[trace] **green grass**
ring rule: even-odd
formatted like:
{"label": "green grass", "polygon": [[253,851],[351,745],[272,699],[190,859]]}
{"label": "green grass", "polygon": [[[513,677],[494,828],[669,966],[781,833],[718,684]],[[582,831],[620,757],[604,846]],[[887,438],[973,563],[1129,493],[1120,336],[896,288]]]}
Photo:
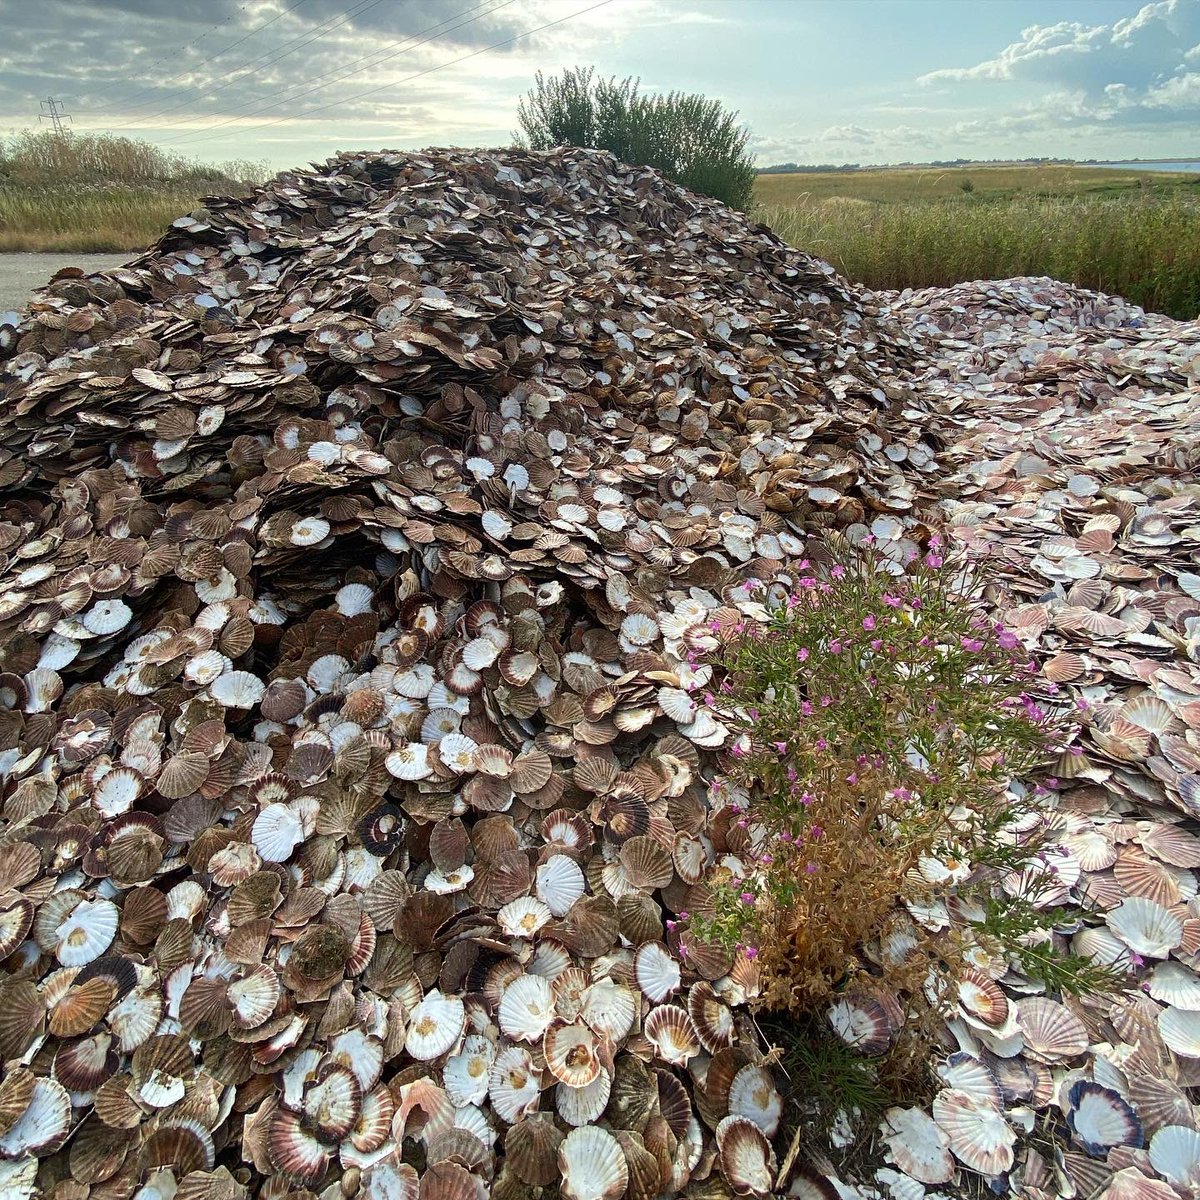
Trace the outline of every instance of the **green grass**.
{"label": "green grass", "polygon": [[[1080,167],[1051,166],[889,170],[762,176],[756,182],[757,215],[788,242],[828,260],[845,276],[876,288],[941,286],[967,280],[1041,274],[1120,295],[1148,309],[1191,320],[1200,314],[1200,177]],[[974,190],[964,193],[961,184],[968,178]]]}

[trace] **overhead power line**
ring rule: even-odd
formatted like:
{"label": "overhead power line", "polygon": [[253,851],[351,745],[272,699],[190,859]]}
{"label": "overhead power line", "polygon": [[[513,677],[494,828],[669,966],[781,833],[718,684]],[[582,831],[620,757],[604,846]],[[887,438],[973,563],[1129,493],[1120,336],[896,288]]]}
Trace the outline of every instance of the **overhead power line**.
{"label": "overhead power line", "polygon": [[[291,84],[287,85],[282,89],[269,90],[263,94],[241,103],[223,112],[214,115],[218,117],[226,116],[229,112],[236,113],[242,109],[251,108],[257,105],[262,105],[273,97],[279,96],[284,92],[290,89],[296,91],[298,95],[303,92],[307,86],[311,91],[311,85],[316,84],[320,80],[343,71],[347,68],[383,53],[391,48],[402,44],[411,42],[413,38],[418,37],[430,30],[437,29],[448,24],[466,13],[474,12],[493,0],[482,0],[472,7],[443,19],[427,29],[413,35],[407,35],[372,51],[368,54],[359,57],[323,73],[309,78],[305,80],[303,85],[298,88],[294,88]],[[301,44],[301,46],[297,46],[285,53],[277,55],[266,63],[260,65],[259,70],[268,65],[301,49],[307,42]],[[210,92],[206,93],[206,97],[209,97],[239,81],[235,79],[229,79],[223,84],[214,88]],[[179,133],[179,137],[186,137],[192,130],[182,129]],[[140,120],[138,124],[146,124],[158,118],[157,117]],[[505,4],[499,6],[503,7],[510,3],[514,3],[516,0],[505,0]],[[266,107],[248,115],[256,115],[258,111],[263,111],[272,106],[268,105]],[[176,121],[187,118],[172,117],[171,120]],[[221,121],[218,125],[222,125],[230,123],[229,121]],[[182,105],[187,105],[191,101],[183,101]],[[379,62],[387,61],[386,58],[376,60]],[[363,70],[369,69],[372,64],[368,64]],[[181,104],[177,104],[170,107],[179,108]],[[232,120],[240,119],[235,116],[230,119]],[[170,109],[164,109],[163,113],[170,111]],[[309,41],[317,40],[315,38],[310,38]],[[351,75],[355,72],[349,72]],[[210,126],[214,128],[218,126]]]}
{"label": "overhead power line", "polygon": [[[317,108],[308,109],[306,113],[299,114],[301,119],[327,112],[341,104],[347,104],[357,100],[364,100],[368,96],[377,96],[380,92],[389,90],[437,72],[473,59],[478,59],[480,55],[508,46],[546,30],[565,23],[612,4],[613,0],[599,0],[599,4],[594,4],[587,7],[535,26],[511,37],[506,37],[502,40],[460,56],[447,62],[414,73],[401,79],[394,79],[389,83],[381,84],[376,88],[369,88],[365,91],[355,92],[354,96],[343,96],[340,100],[332,101]],[[251,133],[270,128],[294,120],[293,116],[282,116],[273,121],[264,121],[263,124],[242,128],[238,133]],[[200,142],[221,135],[201,130],[194,134],[188,134],[186,140],[196,140]],[[167,142],[177,142],[183,138],[166,138]],[[320,92],[324,88],[313,89]]]}
{"label": "overhead power line", "polygon": [[[324,90],[333,84],[376,68],[398,57],[479,20],[513,4],[517,0],[503,0],[482,12],[476,11],[484,5],[478,4],[399,41],[406,44],[382,58],[377,58],[378,50],[306,82],[318,86],[306,86],[288,94],[275,93],[279,98],[242,117],[234,116],[200,131],[185,131],[166,139],[167,143],[191,141],[199,135],[207,136],[209,132],[231,125]],[[376,59],[352,70],[346,69],[369,58]],[[477,14],[454,24],[446,25],[469,13]],[[245,108],[261,102],[261,98],[239,106]],[[327,80],[323,83],[316,83],[322,78]]]}
{"label": "overhead power line", "polygon": [[[233,13],[225,18],[191,41],[160,56],[141,69],[145,73],[170,60],[177,60],[181,54],[196,46],[218,29],[233,20]],[[273,17],[228,46],[203,60],[198,66],[212,61],[301,5],[310,0],[297,0],[291,7],[283,10]],[[104,112],[128,105],[132,97],[125,96],[119,105],[104,104],[97,111]],[[102,95],[118,90],[122,84],[111,84],[99,90]],[[158,84],[153,86],[139,89],[133,93],[134,97],[157,89]],[[237,13],[245,13],[246,4],[242,4]]]}
{"label": "overhead power line", "polygon": [[[240,82],[252,71],[260,71],[295,53],[381,4],[384,0],[362,0],[352,10],[329,17],[280,43],[232,66],[222,67],[223,83],[209,82],[185,86],[183,98],[153,112],[140,114],[110,127],[118,130],[151,124],[166,114],[212,96]],[[205,63],[221,58],[223,51],[155,85],[156,98],[133,104],[132,108],[142,108],[160,103],[163,89],[196,73]],[[309,0],[296,0],[295,4],[272,20],[294,11]],[[253,34],[247,34],[243,41]]]}

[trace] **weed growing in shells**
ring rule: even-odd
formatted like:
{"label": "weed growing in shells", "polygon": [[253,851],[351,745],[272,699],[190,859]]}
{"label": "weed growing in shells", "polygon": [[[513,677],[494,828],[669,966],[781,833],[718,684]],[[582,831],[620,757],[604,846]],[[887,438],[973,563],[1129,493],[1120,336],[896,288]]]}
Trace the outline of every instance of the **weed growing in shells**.
{"label": "weed growing in shells", "polygon": [[1037,669],[1013,633],[985,619],[972,601],[975,580],[962,561],[947,561],[935,536],[925,554],[900,565],[868,545],[853,551],[843,544],[820,569],[807,564],[789,592],[764,591],[755,611],[717,627],[724,678],[715,697],[737,731],[713,790],[731,832],[713,875],[711,905],[691,922],[698,937],[745,950],[761,967],[766,1008],[802,1013],[827,1004],[840,988],[868,984],[898,1000],[900,1010],[941,1005],[963,948],[944,939],[936,947],[919,918],[929,905],[955,891],[965,896],[1037,861],[1041,830],[1030,791],[1009,781],[1029,776],[1063,740],[1064,724],[1044,697],[1034,697]]}

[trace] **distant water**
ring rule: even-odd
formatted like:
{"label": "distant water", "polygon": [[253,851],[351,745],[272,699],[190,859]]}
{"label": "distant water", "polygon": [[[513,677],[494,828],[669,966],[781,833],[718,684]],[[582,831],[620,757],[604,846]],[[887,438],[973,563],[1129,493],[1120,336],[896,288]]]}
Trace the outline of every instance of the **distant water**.
{"label": "distant water", "polygon": [[1172,161],[1127,163],[1129,162],[1105,162],[1090,164],[1081,164],[1125,170],[1200,173],[1200,160],[1174,160]]}

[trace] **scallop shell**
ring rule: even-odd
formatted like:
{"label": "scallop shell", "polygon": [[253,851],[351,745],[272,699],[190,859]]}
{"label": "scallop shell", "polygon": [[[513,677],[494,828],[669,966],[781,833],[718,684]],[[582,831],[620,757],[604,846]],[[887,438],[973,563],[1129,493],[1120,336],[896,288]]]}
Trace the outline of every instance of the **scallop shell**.
{"label": "scallop shell", "polygon": [[627,1035],[637,1014],[638,1001],[635,992],[610,978],[601,978],[587,988],[583,994],[580,1015],[586,1024],[601,1036],[619,1044]]}
{"label": "scallop shell", "polygon": [[680,964],[662,943],[649,942],[642,945],[636,951],[634,965],[634,977],[643,994],[653,1003],[660,1004],[680,988],[681,982]]}
{"label": "scallop shell", "polygon": [[558,1165],[561,1178],[560,1194],[568,1200],[616,1200],[624,1194],[629,1180],[628,1167],[619,1143],[611,1133],[596,1126],[571,1128],[557,1149]]}
{"label": "scallop shell", "polygon": [[561,1119],[572,1127],[583,1127],[597,1120],[606,1109],[611,1095],[612,1081],[608,1073],[602,1070],[595,1080],[583,1087],[573,1088],[559,1082],[555,1090],[555,1106]]}
{"label": "scallop shell", "polygon": [[1200,1185],[1200,1131],[1188,1126],[1166,1126],[1154,1134],[1149,1144],[1149,1159],[1153,1168],[1169,1182],[1179,1188],[1193,1190]]}
{"label": "scallop shell", "polygon": [[449,1052],[462,1035],[466,1020],[464,1004],[460,997],[443,995],[439,990],[433,989],[427,993],[412,1012],[405,1041],[405,1051],[417,1061],[431,1061]]}
{"label": "scallop shell", "polygon": [[505,1122],[514,1123],[537,1107],[540,1096],[539,1077],[529,1053],[521,1046],[508,1046],[498,1052],[489,1072],[488,1093],[495,1112]]}
{"label": "scallop shell", "polygon": [[1013,1146],[1017,1136],[997,1107],[975,1099],[966,1093],[954,1088],[947,1088],[938,1093],[933,1102],[932,1117],[946,1136],[951,1152],[968,1168],[988,1176],[998,1176],[1011,1169],[1014,1161]]}
{"label": "scallop shell", "polygon": [[551,984],[545,979],[536,975],[522,975],[507,985],[500,1000],[497,1019],[502,1033],[515,1040],[533,1043],[541,1040],[555,1017],[554,993]]}
{"label": "scallop shell", "polygon": [[504,1149],[506,1163],[511,1165],[520,1180],[531,1187],[547,1187],[559,1181],[558,1150],[565,1136],[554,1124],[550,1113],[538,1113],[522,1118],[510,1127],[505,1137]]}
{"label": "scallop shell", "polygon": [[281,1108],[271,1118],[267,1134],[266,1149],[271,1165],[285,1178],[301,1184],[319,1184],[329,1169],[331,1158],[329,1149],[303,1127],[298,1115]]}
{"label": "scallop shell", "polygon": [[954,1161],[948,1150],[949,1139],[925,1109],[891,1107],[884,1114],[884,1141],[889,1148],[890,1158],[901,1171],[922,1183],[932,1185],[950,1183],[955,1177]]}
{"label": "scallop shell", "polygon": [[729,1114],[750,1118],[770,1138],[774,1138],[778,1130],[783,1110],[783,1100],[769,1072],[760,1064],[749,1064],[737,1072],[730,1086],[728,1097]]}
{"label": "scallop shell", "polygon": [[45,1156],[61,1145],[66,1138],[71,1125],[71,1103],[66,1089],[54,1079],[38,1078],[34,1083],[23,1111],[0,1135],[0,1152],[11,1159],[33,1154]]}
{"label": "scallop shell", "polygon": [[1148,957],[1164,959],[1181,943],[1183,936],[1183,922],[1177,915],[1153,901],[1139,897],[1130,897],[1106,914],[1106,921],[1111,931],[1135,953]]}
{"label": "scallop shell", "polygon": [[999,985],[978,971],[965,970],[958,980],[958,1006],[968,1018],[978,1021],[989,1027],[1002,1026],[1007,1019],[1009,1011],[1008,1001]]}
{"label": "scallop shell", "polygon": [[1128,1146],[1141,1147],[1144,1143],[1143,1127],[1134,1110],[1117,1092],[1089,1080],[1079,1080],[1071,1086],[1067,1095],[1066,1120],[1075,1138],[1088,1155],[1103,1159],[1113,1146]]}
{"label": "scallop shell", "polygon": [[596,1037],[590,1028],[579,1020],[571,1023],[555,1022],[546,1030],[543,1041],[543,1050],[547,1067],[555,1077],[571,1088],[582,1088],[593,1082],[600,1073],[601,1063],[597,1053]]}
{"label": "scallop shell", "polygon": [[655,1049],[656,1055],[664,1061],[676,1066],[685,1066],[690,1059],[700,1052],[701,1044],[693,1024],[686,1010],[679,1006],[662,1004],[651,1009],[645,1020],[644,1033]]}
{"label": "scallop shell", "polygon": [[586,889],[583,872],[573,859],[563,854],[550,855],[537,869],[535,876],[535,888],[538,899],[546,906],[552,916],[561,918],[567,914]]}
{"label": "scallop shell", "polygon": [[81,966],[91,962],[105,952],[113,942],[118,928],[120,912],[111,901],[99,898],[92,900],[83,900],[76,904],[55,930],[55,956],[63,966]]}
{"label": "scallop shell", "polygon": [[777,1163],[771,1145],[760,1128],[748,1118],[732,1115],[725,1117],[716,1127],[716,1137],[722,1173],[735,1195],[764,1197],[771,1196]]}
{"label": "scallop shell", "polygon": [[522,938],[531,938],[551,920],[553,914],[548,905],[532,897],[524,896],[511,901],[498,910],[497,917],[502,929],[511,937]]}
{"label": "scallop shell", "polygon": [[1078,1056],[1087,1050],[1088,1038],[1086,1029],[1081,1021],[1062,1005],[1042,997],[1033,996],[1017,1002],[1017,1022],[1024,1036],[1026,1052],[1037,1061],[1051,1063]]}
{"label": "scallop shell", "polygon": [[1162,1011],[1159,1016],[1159,1031],[1164,1043],[1177,1054],[1190,1058],[1200,1058],[1200,1010],[1189,1010],[1181,1008],[1169,1008]]}
{"label": "scallop shell", "polygon": [[468,1034],[460,1051],[448,1059],[443,1070],[443,1083],[452,1103],[458,1107],[470,1104],[481,1104],[487,1096],[490,1071],[496,1055],[495,1047],[491,1041],[479,1034]]}
{"label": "scallop shell", "polygon": [[687,1004],[688,1012],[702,1045],[710,1054],[732,1044],[735,1032],[732,1013],[729,1007],[718,997],[711,984],[705,981],[698,981],[689,991]]}
{"label": "scallop shell", "polygon": [[250,709],[263,699],[265,692],[265,684],[255,675],[247,671],[233,670],[221,675],[209,685],[209,694],[226,708]]}

